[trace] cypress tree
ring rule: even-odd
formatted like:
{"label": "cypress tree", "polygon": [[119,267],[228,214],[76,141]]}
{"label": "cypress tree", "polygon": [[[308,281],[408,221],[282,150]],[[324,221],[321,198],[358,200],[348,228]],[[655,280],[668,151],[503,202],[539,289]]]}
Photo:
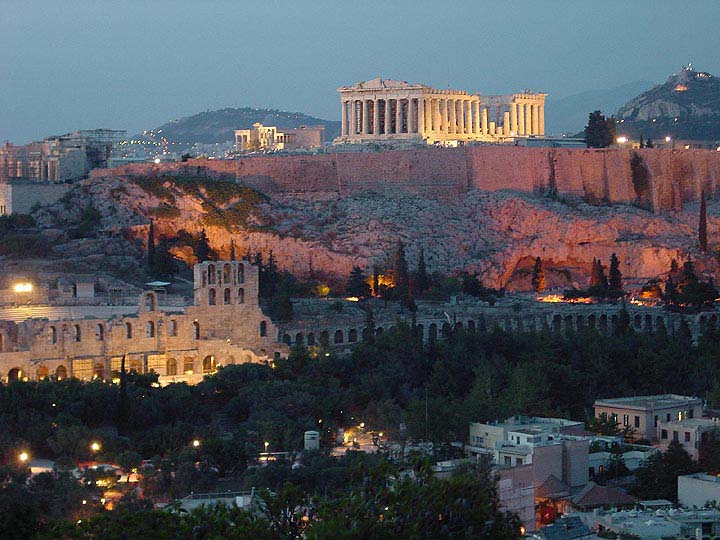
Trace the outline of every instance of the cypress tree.
{"label": "cypress tree", "polygon": [[706,202],[704,192],[701,194],[700,211],[698,231],[698,235],[699,245],[701,249],[704,253],[707,253],[708,246],[707,229],[707,217]]}
{"label": "cypress tree", "polygon": [[362,268],[358,266],[354,266],[351,271],[346,288],[346,294],[353,297],[364,298],[370,295],[370,288],[366,281],[366,277],[363,272]]}
{"label": "cypress tree", "polygon": [[231,240],[229,254],[230,261],[235,261],[236,259],[235,247],[234,240]]}
{"label": "cypress tree", "polygon": [[195,252],[196,257],[198,260],[198,262],[204,262],[210,260],[211,250],[208,239],[206,233],[204,229],[202,229],[199,235]]}
{"label": "cypress tree", "polygon": [[541,257],[536,257],[535,264],[533,269],[532,280],[531,280],[534,293],[535,292],[541,292],[545,291],[546,287],[545,273],[543,267]]}
{"label": "cypress tree", "polygon": [[373,275],[372,294],[376,296],[380,295],[379,294],[379,279],[380,273],[378,265],[374,265],[373,270]]}
{"label": "cypress tree", "polygon": [[405,298],[409,293],[409,276],[408,267],[405,255],[404,245],[402,241],[398,240],[394,259],[395,289],[396,292],[400,298]]}
{"label": "cypress tree", "polygon": [[155,242],[154,227],[154,223],[151,219],[148,232],[147,259],[147,265],[150,272],[154,271],[155,267]]}
{"label": "cypress tree", "polygon": [[416,283],[418,291],[421,293],[429,289],[430,285],[424,256],[424,250],[425,249],[421,248],[418,262],[418,266]]}
{"label": "cypress tree", "polygon": [[619,268],[619,261],[615,253],[613,253],[610,260],[609,279],[609,289],[612,293],[620,295],[623,291],[622,279],[622,275]]}

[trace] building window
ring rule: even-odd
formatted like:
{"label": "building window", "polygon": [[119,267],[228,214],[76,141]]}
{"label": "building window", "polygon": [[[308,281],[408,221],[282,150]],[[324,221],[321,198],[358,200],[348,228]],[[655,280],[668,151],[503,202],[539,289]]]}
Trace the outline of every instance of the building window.
{"label": "building window", "polygon": [[261,321],[260,326],[260,336],[262,337],[266,337],[267,335],[267,325],[266,321]]}
{"label": "building window", "polygon": [[50,340],[51,344],[56,344],[57,342],[57,330],[54,326],[50,326]]}
{"label": "building window", "polygon": [[511,466],[511,457],[509,456],[505,456],[504,459],[504,464],[507,466]]}
{"label": "building window", "polygon": [[150,338],[155,336],[155,326],[153,322],[149,320],[146,324],[146,337]]}
{"label": "building window", "polygon": [[183,373],[186,375],[192,375],[194,372],[194,358],[190,357],[186,357],[185,359],[184,357],[183,369]]}
{"label": "building window", "polygon": [[519,466],[523,464],[522,458],[518,458],[520,457],[516,458],[516,466]]}
{"label": "building window", "polygon": [[655,415],[654,418],[654,427],[656,427],[658,426],[658,422],[659,418],[658,415]]}
{"label": "building window", "polygon": [[199,322],[195,321],[193,323],[193,339],[195,340],[199,340],[200,338],[200,327]]}
{"label": "building window", "polygon": [[101,341],[105,340],[104,339],[104,328],[102,324],[97,324],[96,329],[96,340]]}
{"label": "building window", "polygon": [[639,428],[640,426],[640,418],[639,416],[635,416],[634,419],[634,426],[635,428]]}
{"label": "building window", "polygon": [[691,436],[690,432],[684,432],[684,441],[686,442],[690,442],[691,438]]}
{"label": "building window", "polygon": [[216,303],[216,291],[214,288],[210,288],[208,292],[208,304],[212,306],[217,304]]}
{"label": "building window", "polygon": [[170,320],[168,326],[168,332],[169,336],[177,336],[177,324],[176,320]]}
{"label": "building window", "polygon": [[666,421],[669,422],[671,418],[671,414],[669,413],[667,413],[666,416]]}
{"label": "building window", "polygon": [[132,339],[132,333],[133,335],[132,328],[132,324],[128,322],[129,323],[125,323],[126,333],[126,339]]}
{"label": "building window", "polygon": [[623,414],[623,426],[629,426],[629,415],[625,414],[624,416]]}
{"label": "building window", "polygon": [[229,288],[225,288],[227,289],[224,289],[224,296],[223,301],[224,299],[224,305],[229,305],[231,302],[231,293]]}
{"label": "building window", "polygon": [[244,283],[244,266],[243,264],[239,264],[237,270],[237,283],[242,284],[240,283]]}
{"label": "building window", "polygon": [[76,342],[81,342],[81,329],[79,325],[74,325],[74,337]]}
{"label": "building window", "polygon": [[177,361],[175,358],[171,358],[167,360],[166,367],[166,375],[170,376],[174,376],[177,375]]}
{"label": "building window", "polygon": [[667,440],[668,436],[668,434],[667,430],[663,429],[661,431],[661,439],[666,440]]}
{"label": "building window", "polygon": [[244,302],[244,290],[245,289],[241,288],[239,289],[238,290],[238,299],[237,303],[239,304],[243,304]]}
{"label": "building window", "polygon": [[673,441],[678,442],[679,440],[678,431],[673,431]]}
{"label": "building window", "polygon": [[694,417],[694,409],[691,408],[688,412],[687,416],[691,419]]}

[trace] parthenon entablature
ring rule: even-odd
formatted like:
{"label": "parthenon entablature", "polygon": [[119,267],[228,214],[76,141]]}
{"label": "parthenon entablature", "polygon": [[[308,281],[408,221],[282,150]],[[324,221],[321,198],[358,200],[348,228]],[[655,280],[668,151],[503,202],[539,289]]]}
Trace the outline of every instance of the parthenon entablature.
{"label": "parthenon entablature", "polygon": [[545,132],[544,105],[547,94],[526,90],[520,93],[498,96],[485,96],[463,90],[439,89],[420,84],[412,84],[404,81],[376,78],[371,80],[338,88],[341,100],[342,132],[336,143],[358,143],[380,141],[423,141],[429,144],[440,144],[479,141],[495,142],[512,140],[519,137],[544,136]]}

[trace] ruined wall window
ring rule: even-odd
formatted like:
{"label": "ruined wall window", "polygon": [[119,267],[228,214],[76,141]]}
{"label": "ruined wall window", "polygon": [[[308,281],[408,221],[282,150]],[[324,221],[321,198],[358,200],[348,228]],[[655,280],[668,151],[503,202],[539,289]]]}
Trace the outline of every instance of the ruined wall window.
{"label": "ruined wall window", "polygon": [[151,311],[155,311],[156,307],[156,301],[155,296],[153,293],[149,293],[146,295],[145,302],[145,311],[149,312]]}
{"label": "ruined wall window", "polygon": [[174,376],[177,375],[177,360],[174,358],[170,358],[167,360],[166,367],[166,375],[170,376]]}
{"label": "ruined wall window", "polygon": [[208,304],[212,306],[212,305],[216,305],[216,291],[214,288],[210,288],[208,294]]}
{"label": "ruined wall window", "polygon": [[57,342],[57,329],[53,326],[51,326],[49,330],[50,330],[50,340],[51,344],[56,344]]}
{"label": "ruined wall window", "polygon": [[245,289],[241,288],[239,289],[238,290],[238,304],[243,304],[244,302],[244,290]]}
{"label": "ruined wall window", "polygon": [[67,374],[67,369],[65,366],[61,365],[56,368],[55,374],[55,378],[59,381],[66,379],[68,375]]}
{"label": "ruined wall window", "polygon": [[223,282],[224,284],[228,284],[232,282],[232,275],[231,267],[228,263],[223,266]]}
{"label": "ruined wall window", "polygon": [[183,373],[186,375],[192,375],[194,372],[194,358],[190,357],[186,357],[184,360],[183,369]]}
{"label": "ruined wall window", "polygon": [[207,269],[208,275],[208,284],[215,284],[216,282],[216,270],[215,265],[209,265]]}
{"label": "ruined wall window", "polygon": [[266,321],[261,321],[260,326],[260,336],[262,337],[266,337],[267,335],[267,325]]}
{"label": "ruined wall window", "polygon": [[38,380],[42,380],[46,379],[49,375],[49,370],[47,366],[42,365],[38,367],[37,372],[37,376]]}
{"label": "ruined wall window", "polygon": [[168,334],[173,337],[177,336],[177,321],[175,320],[170,320],[168,326]]}
{"label": "ruined wall window", "polygon": [[132,333],[133,335],[132,328],[132,324],[128,322],[129,323],[125,323],[126,339],[132,339]]}
{"label": "ruined wall window", "polygon": [[237,283],[239,284],[244,283],[244,266],[243,264],[239,264],[237,270]]}
{"label": "ruined wall window", "polygon": [[5,350],[5,336],[4,334],[0,334],[0,352],[4,352]]}
{"label": "ruined wall window", "polygon": [[151,338],[151,337],[155,337],[155,326],[153,322],[149,320],[146,324],[146,337]]}
{"label": "ruined wall window", "polygon": [[101,341],[105,340],[104,339],[104,326],[101,324],[97,324],[96,327],[96,340]]}
{"label": "ruined wall window", "polygon": [[81,329],[79,325],[74,325],[74,340],[77,342],[81,342]]}
{"label": "ruined wall window", "polygon": [[344,342],[344,338],[342,330],[337,330],[334,335],[334,343],[337,344],[341,344]]}
{"label": "ruined wall window", "polygon": [[203,373],[207,374],[212,373],[216,371],[216,365],[214,356],[208,356],[203,359]]}
{"label": "ruined wall window", "polygon": [[198,321],[194,321],[193,324],[193,339],[195,340],[199,340],[200,338],[200,326]]}
{"label": "ruined wall window", "polygon": [[224,305],[229,305],[231,302],[231,292],[229,288],[225,288],[227,289],[224,289],[224,296],[223,301],[224,299]]}

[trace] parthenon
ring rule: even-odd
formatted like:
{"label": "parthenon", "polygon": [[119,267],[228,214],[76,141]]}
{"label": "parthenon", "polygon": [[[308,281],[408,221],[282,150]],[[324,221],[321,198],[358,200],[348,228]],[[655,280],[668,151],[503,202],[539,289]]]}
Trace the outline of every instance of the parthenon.
{"label": "parthenon", "polygon": [[402,81],[375,78],[352,86],[345,86],[338,88],[341,98],[342,132],[336,143],[358,143],[387,140],[425,141],[429,144],[447,144],[455,142],[482,141],[494,142],[511,140],[518,137],[545,136],[544,106],[546,94],[532,91],[500,96],[484,96],[461,90],[436,89],[420,84],[412,84]]}

